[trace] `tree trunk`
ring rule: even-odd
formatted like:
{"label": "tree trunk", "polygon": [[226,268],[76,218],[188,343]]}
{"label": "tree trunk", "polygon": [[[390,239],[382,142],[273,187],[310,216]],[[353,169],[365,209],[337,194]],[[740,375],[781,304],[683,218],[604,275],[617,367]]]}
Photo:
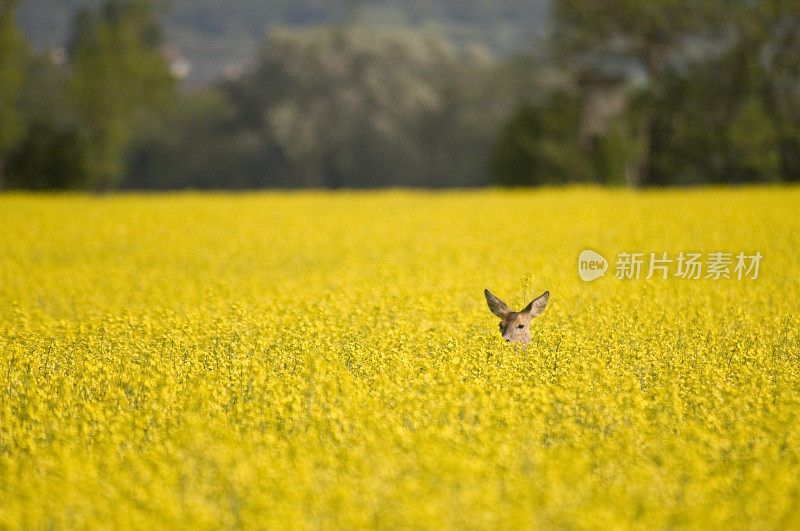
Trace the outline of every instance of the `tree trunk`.
{"label": "tree trunk", "polygon": [[652,153],[652,131],[654,123],[657,103],[654,95],[650,93],[647,97],[639,114],[634,135],[638,144],[635,153],[636,159],[629,170],[626,173],[626,183],[629,188],[640,188],[649,182],[649,178]]}
{"label": "tree trunk", "polygon": [[638,163],[634,167],[626,176],[627,185],[632,188],[639,188],[649,183],[652,152],[652,144],[653,130],[658,104],[664,93],[666,73],[666,51],[662,46],[654,45],[645,50],[643,62],[646,66],[649,78],[649,92],[644,100],[637,126],[639,130],[637,134],[641,142],[641,150]]}
{"label": "tree trunk", "polygon": [[0,154],[0,192],[2,192],[5,188],[5,155],[1,153]]}

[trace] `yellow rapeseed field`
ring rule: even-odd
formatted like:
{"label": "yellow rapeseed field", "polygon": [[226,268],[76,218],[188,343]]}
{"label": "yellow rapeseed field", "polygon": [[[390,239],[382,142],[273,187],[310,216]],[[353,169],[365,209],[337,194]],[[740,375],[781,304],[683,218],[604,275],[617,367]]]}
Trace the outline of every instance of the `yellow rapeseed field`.
{"label": "yellow rapeseed field", "polygon": [[[42,529],[100,527],[165,529],[260,528],[800,528],[800,188],[753,188],[639,192],[570,188],[521,191],[116,195],[0,196],[0,528]],[[532,323],[531,345],[524,349],[504,342],[482,295],[487,287],[517,310],[546,289],[551,292],[546,312]],[[578,255],[589,248],[609,260],[605,276],[587,283],[578,275]],[[677,277],[680,253],[700,253],[706,268],[699,279]],[[640,278],[616,278],[624,254],[644,253]],[[706,278],[713,253],[730,254],[727,276]],[[736,270],[738,254],[763,256],[758,273]],[[651,253],[672,261],[648,279]]]}

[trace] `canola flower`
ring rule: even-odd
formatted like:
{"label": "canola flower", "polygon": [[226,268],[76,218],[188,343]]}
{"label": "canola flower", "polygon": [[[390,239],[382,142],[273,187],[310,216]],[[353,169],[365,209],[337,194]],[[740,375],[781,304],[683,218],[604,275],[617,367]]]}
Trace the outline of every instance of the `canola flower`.
{"label": "canola flower", "polygon": [[[756,188],[634,192],[585,188],[520,191],[111,195],[2,195],[0,209],[0,528],[527,528],[800,528],[800,275],[800,188]],[[764,257],[758,279],[616,279],[611,274],[589,283],[579,279],[575,260],[586,247],[601,252],[760,252]],[[526,350],[504,343],[482,296],[484,287],[502,292],[516,309],[546,289],[552,294],[546,311],[531,324],[531,343]]]}

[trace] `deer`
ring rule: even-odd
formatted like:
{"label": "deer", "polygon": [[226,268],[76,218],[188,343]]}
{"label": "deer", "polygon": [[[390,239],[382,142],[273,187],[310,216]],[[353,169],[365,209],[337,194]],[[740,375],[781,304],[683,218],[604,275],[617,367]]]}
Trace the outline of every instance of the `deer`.
{"label": "deer", "polygon": [[495,315],[501,319],[499,326],[502,336],[507,342],[512,343],[518,342],[527,345],[530,341],[530,324],[532,319],[540,315],[544,310],[549,298],[549,291],[546,291],[534,300],[519,312],[512,311],[506,303],[494,295],[486,288],[484,292],[490,311]]}

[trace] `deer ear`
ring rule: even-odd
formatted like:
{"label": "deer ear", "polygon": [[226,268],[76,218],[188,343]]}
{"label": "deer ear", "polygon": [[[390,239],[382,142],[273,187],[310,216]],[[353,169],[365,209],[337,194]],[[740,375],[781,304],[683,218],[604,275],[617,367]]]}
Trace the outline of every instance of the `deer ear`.
{"label": "deer ear", "polygon": [[531,319],[541,314],[544,310],[548,301],[549,297],[549,291],[545,291],[543,294],[531,302],[521,313],[527,314],[527,316]]}
{"label": "deer ear", "polygon": [[493,314],[500,318],[504,318],[507,314],[511,312],[510,308],[501,300],[486,289],[485,288],[484,292],[489,308]]}

